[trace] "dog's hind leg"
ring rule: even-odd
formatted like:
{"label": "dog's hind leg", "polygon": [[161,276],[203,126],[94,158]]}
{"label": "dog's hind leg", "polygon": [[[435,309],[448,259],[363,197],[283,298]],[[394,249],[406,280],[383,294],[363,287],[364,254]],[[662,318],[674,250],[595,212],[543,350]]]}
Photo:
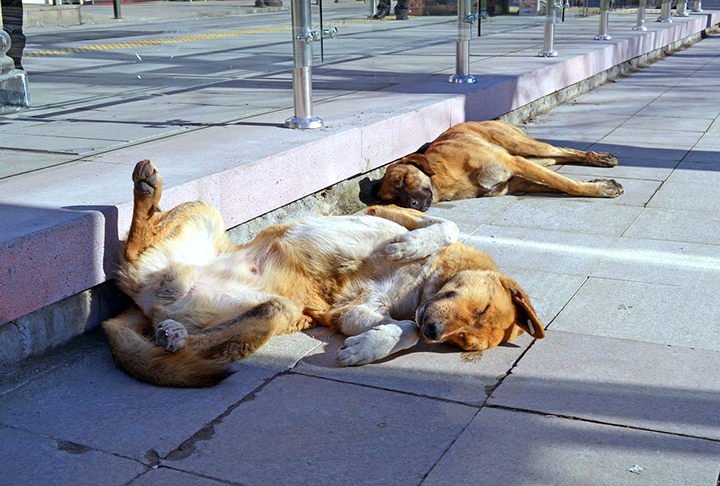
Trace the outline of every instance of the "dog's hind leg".
{"label": "dog's hind leg", "polygon": [[555,146],[532,138],[519,128],[506,123],[498,124],[499,128],[486,132],[488,137],[494,142],[505,149],[512,155],[524,157],[544,166],[549,166],[559,163],[580,163],[586,165],[602,167],[612,167],[618,165],[618,159],[613,154],[601,152],[583,151],[571,148]]}
{"label": "dog's hind leg", "polygon": [[509,188],[510,192],[526,191],[531,192],[561,192],[577,196],[613,198],[623,194],[624,190],[620,184],[611,179],[599,179],[588,181],[577,181],[566,177],[522,157],[508,157],[506,163],[514,175],[510,182]]}
{"label": "dog's hind leg", "polygon": [[229,321],[195,330],[191,327],[187,328],[177,321],[170,319],[164,321],[157,326],[156,337],[158,345],[169,351],[173,352],[183,349],[188,349],[205,359],[226,362],[242,359],[250,355],[268,341],[272,336],[286,332],[290,328],[302,326],[307,320],[297,305],[288,299],[278,296],[271,296],[268,300],[256,305],[237,317]]}

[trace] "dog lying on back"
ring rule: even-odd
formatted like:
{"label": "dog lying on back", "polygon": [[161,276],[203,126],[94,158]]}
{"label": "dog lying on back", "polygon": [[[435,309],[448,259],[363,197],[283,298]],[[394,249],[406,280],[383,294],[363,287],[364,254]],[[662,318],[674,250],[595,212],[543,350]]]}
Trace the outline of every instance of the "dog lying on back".
{"label": "dog lying on back", "polygon": [[103,323],[116,363],[129,374],[155,385],[197,387],[214,385],[228,375],[228,363],[248,356],[275,335],[303,330],[320,323],[350,336],[337,354],[341,366],[369,363],[416,344],[420,338],[428,342],[448,342],[467,350],[483,350],[511,340],[524,331],[539,339],[545,334],[526,293],[517,283],[499,272],[487,254],[456,242],[459,231],[455,224],[417,211],[390,206],[371,207],[361,215],[342,217],[316,217],[297,222],[270,226],[245,246],[231,243],[218,210],[199,202],[185,203],[165,213],[158,210],[163,181],[151,161],[141,161],[134,169],[134,210],[118,284],[137,303],[133,309]]}
{"label": "dog lying on back", "polygon": [[425,148],[394,162],[388,166],[376,194],[377,200],[425,212],[433,202],[501,195],[518,192],[563,192],[571,195],[593,197],[616,197],[624,192],[622,186],[612,179],[598,179],[586,182],[575,181],[545,168],[554,164],[572,162],[601,167],[612,167],[618,164],[618,159],[610,153],[587,152],[568,148],[560,148],[531,138],[514,125],[500,121],[486,121],[461,123],[447,130]]}

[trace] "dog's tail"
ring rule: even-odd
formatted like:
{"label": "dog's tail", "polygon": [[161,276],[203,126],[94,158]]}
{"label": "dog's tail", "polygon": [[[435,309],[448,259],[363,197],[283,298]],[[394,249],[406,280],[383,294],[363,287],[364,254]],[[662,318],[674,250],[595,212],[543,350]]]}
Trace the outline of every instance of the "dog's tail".
{"label": "dog's tail", "polygon": [[134,308],[113,319],[103,322],[102,326],[108,338],[113,357],[118,366],[131,376],[137,379],[157,386],[180,387],[206,387],[213,386],[232,374],[227,364],[205,359],[188,349],[183,349],[177,352],[168,352],[149,339],[143,330],[151,328],[150,322],[140,309]]}

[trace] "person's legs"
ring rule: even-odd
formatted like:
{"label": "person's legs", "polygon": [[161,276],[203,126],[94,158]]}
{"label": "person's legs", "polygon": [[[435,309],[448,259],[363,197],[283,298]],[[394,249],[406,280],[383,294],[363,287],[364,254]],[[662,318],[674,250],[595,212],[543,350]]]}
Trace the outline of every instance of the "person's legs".
{"label": "person's legs", "polygon": [[394,10],[396,16],[396,20],[408,20],[408,4],[409,0],[398,0]]}
{"label": "person's legs", "polygon": [[12,45],[7,53],[8,56],[14,60],[16,69],[22,69],[21,62],[23,50],[26,42],[26,38],[22,31],[23,21],[23,11],[22,0],[2,0],[2,12],[3,28],[10,36]]}
{"label": "person's legs", "polygon": [[379,0],[377,8],[377,13],[374,15],[373,19],[382,19],[390,14],[390,0]]}

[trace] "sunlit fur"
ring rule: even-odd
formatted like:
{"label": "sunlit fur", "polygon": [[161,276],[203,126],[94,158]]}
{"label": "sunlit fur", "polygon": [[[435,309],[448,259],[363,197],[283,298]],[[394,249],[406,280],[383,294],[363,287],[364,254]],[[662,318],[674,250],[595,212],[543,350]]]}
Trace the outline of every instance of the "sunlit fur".
{"label": "sunlit fur", "polygon": [[599,179],[586,182],[572,180],[546,168],[555,164],[572,162],[601,167],[611,167],[617,165],[618,159],[611,154],[556,147],[531,138],[516,126],[502,121],[486,121],[461,123],[445,131],[424,150],[407,156],[389,165],[376,195],[381,201],[425,211],[433,202],[502,195],[511,192],[563,192],[572,195],[594,197],[616,197],[624,192],[622,186],[612,179]]}
{"label": "sunlit fur", "polygon": [[[417,325],[407,326],[418,314],[420,325],[430,317],[443,323],[444,332],[431,340],[452,342],[465,349],[484,349],[515,337],[531,316],[535,337],[542,337],[542,327],[523,292],[520,298],[510,280],[499,273],[487,254],[455,242],[459,231],[454,224],[416,211],[389,206],[369,207],[362,215],[339,217],[312,217],[299,222],[270,226],[245,246],[231,243],[218,210],[199,202],[185,203],[164,214],[157,210],[163,181],[150,161],[143,161],[135,168],[135,206],[123,264],[117,275],[118,284],[135,302],[137,306],[103,324],[117,364],[129,374],[141,380],[163,386],[211,386],[228,375],[227,363],[250,355],[274,335],[302,330],[320,323],[349,335],[360,335],[384,325],[397,324],[403,329],[405,348],[418,340]],[[430,303],[436,295],[451,290],[458,295],[450,309]],[[483,305],[487,318],[471,320],[469,316]]]}

